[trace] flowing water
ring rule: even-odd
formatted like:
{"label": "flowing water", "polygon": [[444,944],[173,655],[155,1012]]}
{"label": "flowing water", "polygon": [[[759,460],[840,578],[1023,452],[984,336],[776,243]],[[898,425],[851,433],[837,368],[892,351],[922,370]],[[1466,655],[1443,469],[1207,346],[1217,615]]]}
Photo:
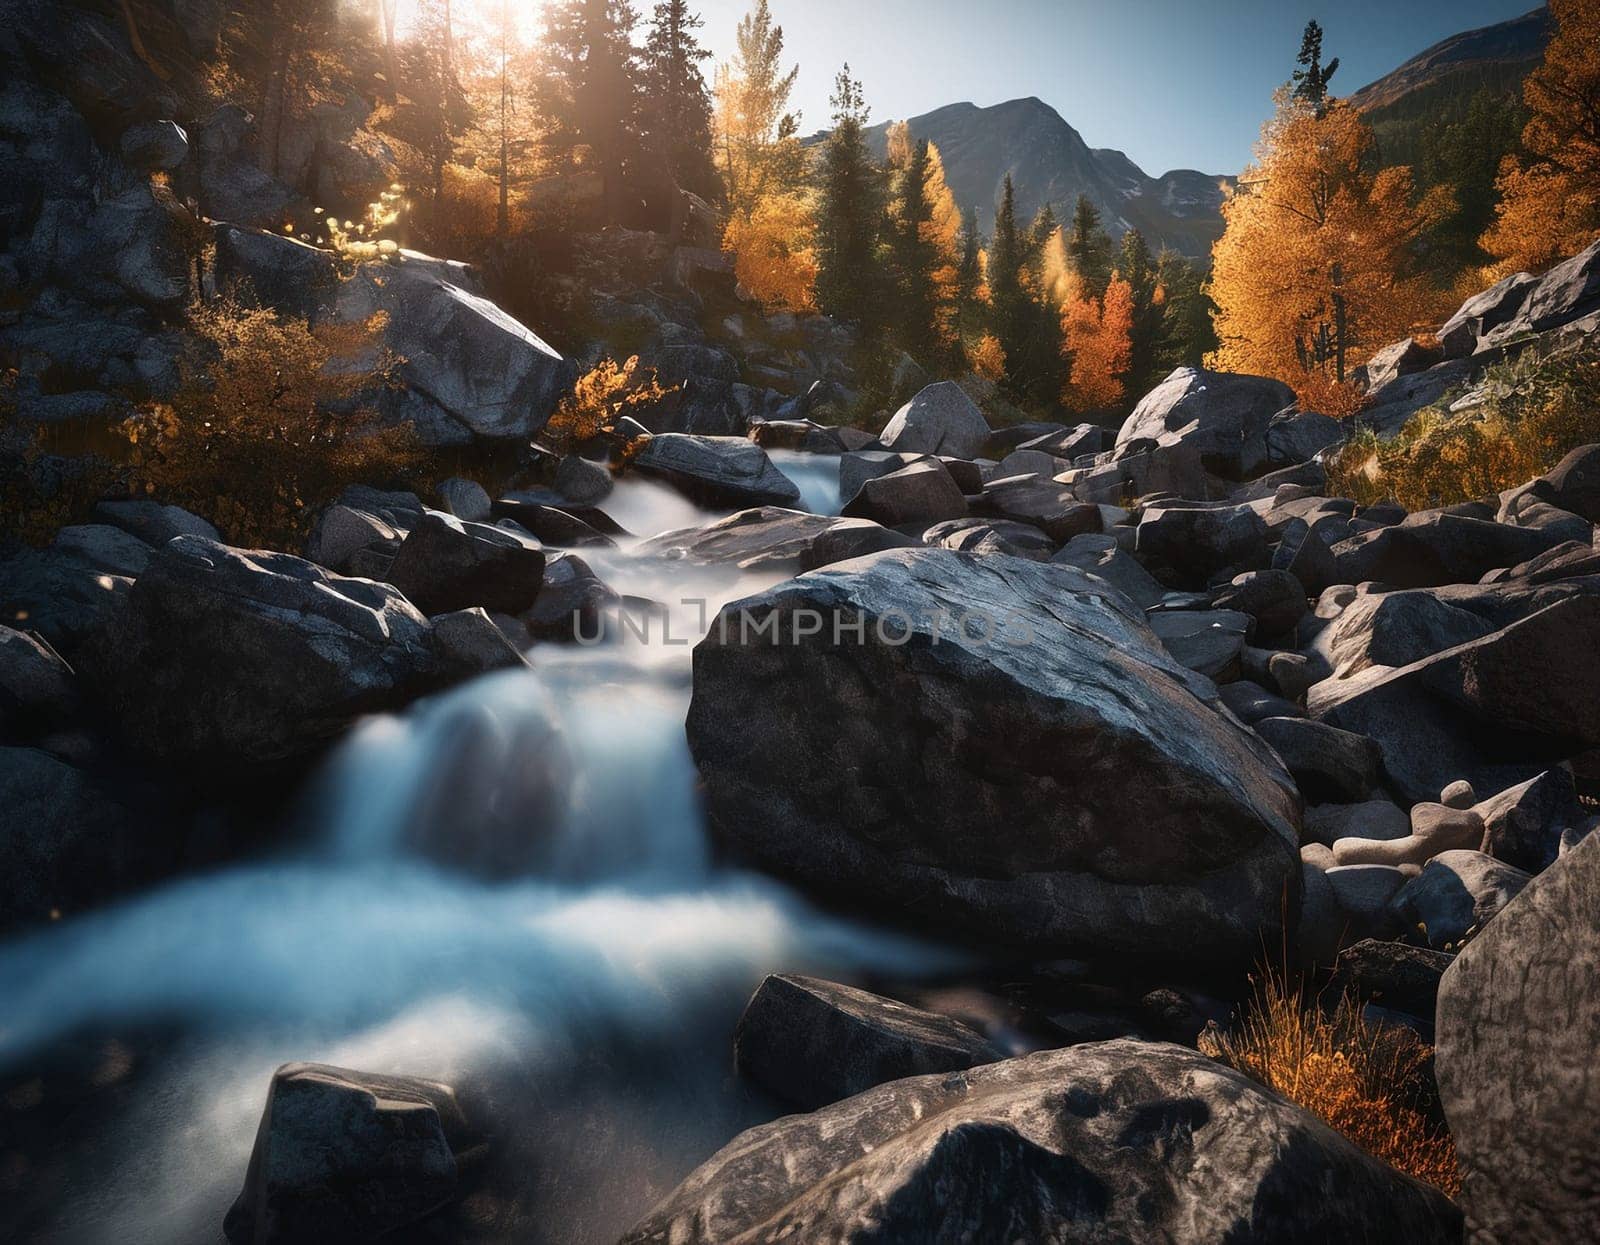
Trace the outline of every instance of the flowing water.
{"label": "flowing water", "polygon": [[[532,670],[496,673],[354,730],[306,793],[314,834],[280,856],[180,880],[0,947],[0,1069],[15,1072],[84,1034],[160,1032],[159,1058],[85,1130],[92,1139],[48,1196],[50,1240],[172,1243],[217,1240],[225,1210],[240,1185],[272,1068],[293,1059],[487,1085],[505,1151],[526,1161],[529,1177],[513,1198],[480,1217],[485,1240],[612,1240],[702,1157],[774,1108],[730,1076],[730,1029],[749,993],[767,971],[914,975],[954,963],[951,953],[819,912],[776,881],[716,864],[707,840],[683,729],[694,631],[716,606],[773,580],[634,557],[625,549],[588,559],[615,588],[666,604],[666,620],[648,636],[596,647],[540,645]],[[638,536],[713,518],[655,484],[625,481],[606,508]],[[812,505],[837,512],[824,460],[784,459]]]}

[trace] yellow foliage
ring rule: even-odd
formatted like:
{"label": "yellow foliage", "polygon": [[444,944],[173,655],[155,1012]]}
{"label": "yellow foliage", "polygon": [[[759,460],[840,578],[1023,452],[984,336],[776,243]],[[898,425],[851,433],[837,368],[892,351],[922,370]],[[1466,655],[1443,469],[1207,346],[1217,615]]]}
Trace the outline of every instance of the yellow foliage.
{"label": "yellow foliage", "polygon": [[182,506],[208,518],[235,544],[284,548],[297,546],[314,510],[351,483],[381,481],[417,469],[421,457],[410,427],[380,427],[362,400],[387,381],[391,364],[376,348],[375,335],[382,323],[318,326],[225,299],[192,308],[189,321],[198,345],[180,361],[181,383],[170,402],[148,402],[124,423],[133,492]]}
{"label": "yellow foliage", "polygon": [[1549,359],[1528,358],[1489,371],[1486,380],[1491,396],[1482,409],[1455,414],[1436,407],[1421,411],[1394,439],[1382,443],[1369,433],[1355,437],[1327,462],[1329,491],[1365,504],[1392,496],[1412,511],[1491,497],[1544,473],[1575,447],[1600,441],[1600,348],[1591,348]]}
{"label": "yellow foliage", "polygon": [[1511,155],[1503,160],[1496,186],[1501,199],[1494,222],[1480,241],[1484,249],[1501,260],[1505,273],[1522,269],[1537,271],[1588,246],[1600,231],[1600,0],[1550,0],[1549,8],[1557,24],[1542,63],[1524,82],[1524,100],[1531,113],[1521,140],[1530,157],[1526,163]]}
{"label": "yellow foliage", "polygon": [[1298,387],[1316,372],[1340,380],[1373,352],[1443,313],[1441,296],[1414,266],[1411,243],[1450,209],[1450,192],[1437,187],[1416,204],[1411,170],[1401,166],[1374,171],[1374,134],[1343,100],[1320,112],[1280,91],[1277,113],[1264,129],[1256,160],[1224,205],[1225,233],[1214,247],[1211,295],[1218,307],[1215,325],[1221,344],[1210,361],[1220,369],[1273,376]]}
{"label": "yellow foliage", "polygon": [[1433,1094],[1429,1048],[1408,1029],[1370,1025],[1352,999],[1342,997],[1331,1016],[1305,1003],[1280,975],[1270,972],[1259,984],[1248,1010],[1232,1031],[1222,1035],[1202,1034],[1201,1052],[1240,1071],[1306,1109],[1373,1156],[1455,1197],[1460,1185],[1454,1143],[1447,1130],[1432,1122],[1421,1109]]}
{"label": "yellow foliage", "polygon": [[1062,395],[1063,405],[1080,412],[1117,406],[1124,396],[1124,377],[1131,363],[1131,336],[1133,312],[1133,296],[1130,284],[1116,275],[1109,282],[1104,300],[1079,295],[1077,280],[1069,282],[1069,298],[1062,312],[1063,349],[1072,361],[1070,379]]}
{"label": "yellow foliage", "polygon": [[813,311],[817,260],[810,242],[812,234],[812,211],[806,199],[796,193],[760,197],[749,214],[730,217],[723,236],[723,249],[733,255],[737,281],[768,310]]}
{"label": "yellow foliage", "polygon": [[993,333],[984,333],[968,351],[968,362],[976,374],[990,381],[999,382],[1005,375],[1005,358],[1003,348],[998,338]]}
{"label": "yellow foliage", "polygon": [[602,359],[576,382],[573,392],[563,399],[544,429],[544,438],[560,451],[569,452],[611,427],[632,409],[657,402],[676,390],[660,385],[653,369],[640,369],[638,356],[631,356],[621,366],[609,357]]}

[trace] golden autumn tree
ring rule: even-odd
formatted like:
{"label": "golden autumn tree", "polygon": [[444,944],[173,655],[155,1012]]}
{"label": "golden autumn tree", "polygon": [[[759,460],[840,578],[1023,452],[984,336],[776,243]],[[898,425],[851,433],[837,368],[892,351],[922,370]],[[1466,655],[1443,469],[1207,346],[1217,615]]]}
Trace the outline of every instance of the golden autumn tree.
{"label": "golden autumn tree", "polygon": [[718,68],[715,87],[714,156],[721,175],[728,212],[722,248],[733,256],[738,280],[768,308],[794,310],[811,309],[817,264],[810,240],[814,230],[813,208],[805,187],[806,155],[798,139],[799,118],[788,106],[798,68],[782,69],[783,31],[773,20],[766,0],[759,0],[737,26],[734,59]]}
{"label": "golden autumn tree", "polygon": [[1062,311],[1063,352],[1071,359],[1070,379],[1061,395],[1064,406],[1079,412],[1116,407],[1123,400],[1126,375],[1132,363],[1133,291],[1128,281],[1113,273],[1103,298],[1095,298],[1076,275],[1070,278]]}
{"label": "golden autumn tree", "polygon": [[1541,64],[1524,82],[1524,101],[1532,114],[1521,135],[1527,158],[1505,157],[1496,184],[1500,197],[1495,220],[1480,242],[1484,249],[1501,261],[1505,271],[1539,270],[1588,246],[1600,232],[1600,0],[1549,0],[1556,27]]}
{"label": "golden autumn tree", "polygon": [[1409,167],[1377,168],[1374,133],[1345,101],[1313,102],[1279,91],[1275,117],[1265,125],[1255,160],[1223,207],[1225,231],[1213,249],[1212,297],[1218,309],[1215,325],[1220,344],[1210,360],[1221,369],[1272,376],[1292,384],[1306,401],[1322,401],[1345,387],[1350,371],[1372,353],[1436,314],[1438,297],[1413,257],[1415,239],[1451,210],[1451,193],[1438,187],[1418,201]]}

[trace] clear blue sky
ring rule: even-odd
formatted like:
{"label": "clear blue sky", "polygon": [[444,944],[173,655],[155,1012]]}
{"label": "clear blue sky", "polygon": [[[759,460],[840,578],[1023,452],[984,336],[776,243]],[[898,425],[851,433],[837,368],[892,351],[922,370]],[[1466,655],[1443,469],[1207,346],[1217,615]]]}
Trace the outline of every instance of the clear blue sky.
{"label": "clear blue sky", "polygon": [[[1278,0],[768,0],[776,21],[784,27],[788,63],[801,66],[795,96],[807,132],[826,126],[832,78],[844,60],[863,82],[874,121],[905,117],[962,99],[985,105],[1032,95],[1050,104],[1094,146],[1120,148],[1153,175],[1178,166],[1231,174],[1246,164],[1275,87],[1289,77],[1306,21],[1314,16],[1325,29],[1325,53],[1343,62],[1334,80],[1335,94],[1349,94],[1445,36],[1519,15],[1537,6],[1534,0],[1343,0],[1321,4]],[[731,54],[735,26],[750,0],[700,0],[705,42],[719,59]]]}

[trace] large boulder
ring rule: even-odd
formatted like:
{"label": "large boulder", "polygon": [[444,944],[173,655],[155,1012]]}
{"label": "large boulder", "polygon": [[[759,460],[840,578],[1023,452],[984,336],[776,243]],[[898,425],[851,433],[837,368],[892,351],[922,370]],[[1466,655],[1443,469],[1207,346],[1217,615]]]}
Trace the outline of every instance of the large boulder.
{"label": "large boulder", "polygon": [[968,509],[967,500],[944,463],[935,458],[925,458],[894,471],[865,481],[841,511],[847,517],[872,520],[888,527],[932,523],[966,516]]}
{"label": "large boulder", "polygon": [[1380,582],[1394,588],[1417,588],[1478,581],[1488,571],[1521,563],[1562,543],[1560,535],[1442,512],[1424,512],[1408,516],[1399,524],[1355,535],[1332,546],[1339,580],[1346,583]]}
{"label": "large boulder", "polygon": [[1279,921],[1283,891],[1297,871],[1299,806],[1290,779],[1263,743],[1217,711],[1214,686],[1175,663],[1123,596],[1073,567],[920,548],[890,551],[808,574],[725,608],[695,652],[688,740],[705,782],[709,818],[721,840],[766,867],[825,893],[852,896],[939,926],[1042,952],[1076,949],[1235,969],[1247,965]]}
{"label": "large boulder", "polygon": [[1289,717],[1266,719],[1257,723],[1255,729],[1281,757],[1308,802],[1358,803],[1366,799],[1376,787],[1380,772],[1381,758],[1377,746],[1366,737],[1333,728],[1324,723]]}
{"label": "large boulder", "polygon": [[1600,305],[1600,242],[1596,242],[1584,250],[1550,269],[1531,286],[1514,316],[1484,334],[1479,343],[1479,349],[1510,342],[1527,335],[1542,332],[1569,323]]}
{"label": "large boulder", "polygon": [[116,723],[130,743],[144,753],[171,760],[274,762],[318,747],[363,713],[396,706],[452,674],[435,650],[429,622],[394,587],[366,580],[342,578],[299,558],[276,553],[232,549],[196,536],[180,536],[155,552],[112,624],[97,634],[85,656]]}
{"label": "large boulder", "polygon": [[73,671],[50,646],[34,634],[0,625],[0,735],[20,734],[33,728],[59,724],[69,716],[77,705],[77,691]]}
{"label": "large boulder", "polygon": [[810,1111],[890,1081],[935,1072],[955,1072],[1001,1059],[1002,1053],[966,1024],[852,987],[804,975],[767,976],[747,1005],[735,1032],[735,1062],[739,1071],[790,1104]]}
{"label": "large boulder", "polygon": [[800,499],[799,488],[774,465],[761,447],[742,437],[718,437],[670,433],[653,435],[633,459],[632,466],[643,473],[663,479],[696,503],[713,507],[794,506]]}
{"label": "large boulder", "polygon": [[1033,474],[997,477],[984,485],[981,501],[982,512],[1038,527],[1058,545],[1080,535],[1100,533],[1102,526],[1102,515],[1098,506],[1082,502],[1071,488],[1044,476]]}
{"label": "large boulder", "polygon": [[1418,590],[1360,595],[1341,611],[1317,640],[1318,647],[1325,653],[1337,678],[1349,677],[1375,666],[1402,667],[1491,633],[1494,625],[1478,615],[1448,604],[1432,593]]}
{"label": "large boulder", "polygon": [[1586,832],[1592,814],[1579,803],[1572,771],[1560,765],[1524,783],[1511,787],[1475,806],[1486,827],[1481,847],[1496,859],[1530,873],[1540,873],[1559,857],[1563,841]]}
{"label": "large boulder", "polygon": [[1590,837],[1532,881],[1460,952],[1440,983],[1437,1013],[1436,1076],[1462,1168],[1461,1204],[1473,1242],[1600,1240],[1600,1183],[1596,1177],[1596,1155],[1600,1153],[1600,1081],[1594,1070],[1596,1035],[1600,1033],[1600,992],[1593,987],[1600,970],[1600,835]]}
{"label": "large boulder", "polygon": [[1457,359],[1473,354],[1481,337],[1516,316],[1538,279],[1526,272],[1518,272],[1506,277],[1488,289],[1468,299],[1438,331],[1437,337],[1447,359]]}
{"label": "large boulder", "polygon": [[747,1131],[703,1164],[623,1238],[625,1245],[794,1240],[903,1245],[924,1242],[1210,1241],[1255,1242],[1403,1239],[1422,1245],[1460,1240],[1460,1214],[1445,1195],[1387,1167],[1299,1108],[1230,1069],[1182,1046],[1122,1039],[1030,1055],[956,1074],[939,1073],[894,1082],[807,1115],[790,1116]]}
{"label": "large boulder", "polygon": [[[1573,449],[1551,470],[1515,492],[1513,497],[1529,494],[1561,510],[1577,515],[1591,523],[1600,523],[1600,445],[1587,445]],[[1502,509],[1502,515],[1511,507],[1509,502]]]}
{"label": "large boulder", "polygon": [[1490,923],[1520,892],[1530,879],[1528,874],[1476,850],[1460,849],[1440,853],[1424,865],[1421,871],[1394,896],[1393,907],[1406,928],[1421,931],[1429,946],[1437,950],[1457,947]]}
{"label": "large boulder", "polygon": [[1136,549],[1145,565],[1160,567],[1163,579],[1199,589],[1226,571],[1232,573],[1257,568],[1267,562],[1269,537],[1266,523],[1258,512],[1250,506],[1202,506],[1183,504],[1147,506],[1137,527]]}
{"label": "large boulder", "polygon": [[665,532],[642,543],[637,549],[638,554],[705,565],[727,564],[746,570],[769,568],[799,570],[816,551],[819,540],[833,533],[836,540],[851,532],[859,539],[871,539],[874,534],[883,533],[896,545],[915,543],[868,520],[817,515],[771,506],[748,508],[707,525]]}
{"label": "large boulder", "polygon": [[1145,609],[1161,600],[1166,590],[1139,562],[1121,548],[1116,537],[1108,534],[1083,534],[1073,538],[1052,556],[1051,562],[1075,566],[1104,580],[1120,591],[1139,608]]}
{"label": "large boulder", "polygon": [[880,442],[892,451],[934,454],[973,460],[982,453],[990,435],[990,429],[979,408],[955,382],[943,381],[925,387],[892,416],[880,437]]}
{"label": "large boulder", "polygon": [[1267,432],[1274,416],[1294,404],[1294,393],[1279,380],[1182,367],[1175,370],[1140,401],[1118,432],[1114,450],[1119,458],[1152,446],[1160,452],[1182,447],[1198,453],[1206,471],[1233,480],[1248,479],[1261,471],[1268,463]]}
{"label": "large boulder", "polygon": [[1387,777],[1395,788],[1413,802],[1432,799],[1449,783],[1465,777],[1479,792],[1498,792],[1600,743],[1600,654],[1592,640],[1600,631],[1600,596],[1571,596],[1507,627],[1398,669],[1374,667],[1350,679],[1325,680],[1313,687],[1308,705],[1313,715],[1334,726],[1368,736],[1380,745]]}
{"label": "large boulder", "polygon": [[398,548],[386,578],[425,614],[432,615],[475,606],[514,615],[532,607],[539,593],[546,557],[538,540],[503,527],[467,522],[437,511],[427,511]]}
{"label": "large boulder", "polygon": [[384,1076],[318,1064],[294,1063],[280,1066],[273,1078],[242,1190],[225,1219],[224,1232],[231,1245],[282,1245],[311,1241],[373,1242],[418,1222],[462,1195],[460,1161],[479,1141],[451,1086],[412,1077]]}

